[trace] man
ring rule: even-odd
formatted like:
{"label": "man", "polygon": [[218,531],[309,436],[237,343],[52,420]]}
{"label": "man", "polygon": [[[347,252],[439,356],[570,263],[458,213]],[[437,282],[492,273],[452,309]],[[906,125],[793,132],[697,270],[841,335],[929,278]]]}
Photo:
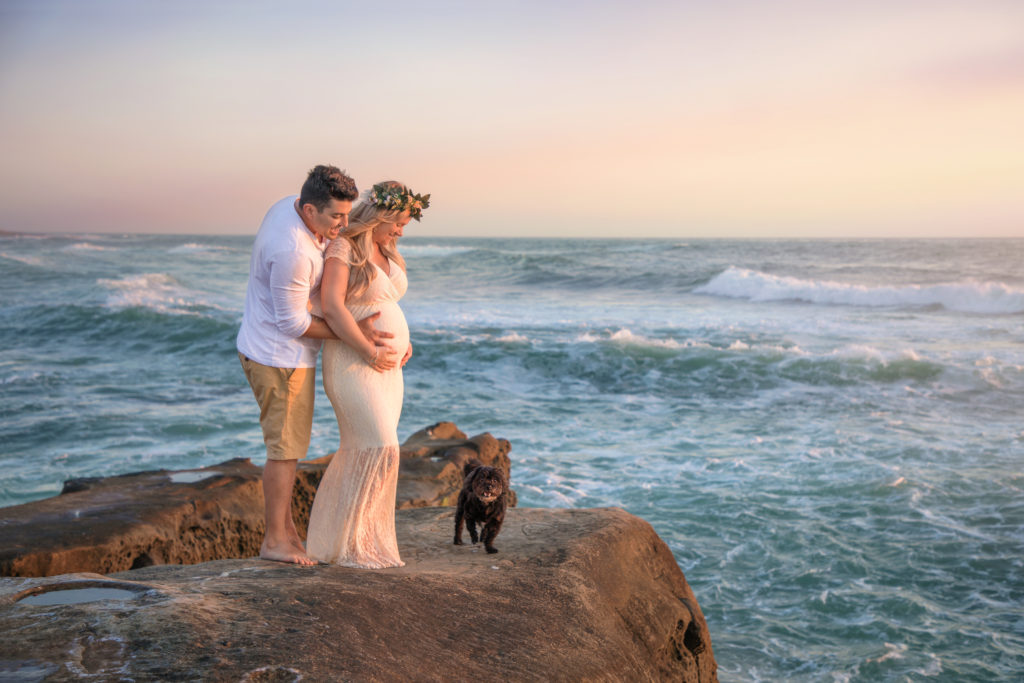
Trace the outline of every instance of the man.
{"label": "man", "polygon": [[[325,245],[348,225],[348,217],[358,193],[354,180],[336,167],[319,165],[311,170],[298,196],[289,196],[273,205],[264,217],[253,246],[243,319],[236,343],[242,366],[260,407],[260,421],[267,450],[263,479],[265,502],[265,534],[260,551],[260,558],[304,565],[316,564],[306,555],[291,513],[291,501],[298,461],[306,456],[311,436],[317,358],[323,339],[337,339],[324,320],[310,314],[310,303],[319,299]],[[394,335],[377,331],[372,324],[373,316],[359,322],[360,328],[371,342],[382,347],[383,339]]]}

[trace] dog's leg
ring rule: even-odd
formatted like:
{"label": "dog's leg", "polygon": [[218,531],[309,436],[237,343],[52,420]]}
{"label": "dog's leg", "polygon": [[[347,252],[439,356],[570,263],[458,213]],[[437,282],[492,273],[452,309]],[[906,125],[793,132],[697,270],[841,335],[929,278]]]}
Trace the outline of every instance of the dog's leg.
{"label": "dog's leg", "polygon": [[455,516],[455,527],[453,544],[458,545],[463,545],[462,536],[462,530],[464,519],[464,510],[463,501],[459,499],[457,506]]}
{"label": "dog's leg", "polygon": [[466,524],[472,543],[477,544],[479,539],[477,531],[477,524],[476,520],[472,519],[467,519]]}
{"label": "dog's leg", "polygon": [[496,537],[498,532],[500,529],[500,525],[496,525],[489,522],[482,528],[482,536],[487,554],[488,553],[493,554],[499,552],[493,545],[493,542]]}

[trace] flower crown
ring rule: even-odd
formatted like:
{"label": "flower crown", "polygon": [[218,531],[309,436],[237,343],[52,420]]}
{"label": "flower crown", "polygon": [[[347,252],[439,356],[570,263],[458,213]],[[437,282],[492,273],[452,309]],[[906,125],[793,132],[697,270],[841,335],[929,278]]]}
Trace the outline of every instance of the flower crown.
{"label": "flower crown", "polygon": [[390,186],[381,182],[373,186],[368,198],[378,207],[390,211],[409,211],[410,217],[420,222],[422,210],[429,207],[430,194],[423,195],[413,194],[411,190],[398,186]]}

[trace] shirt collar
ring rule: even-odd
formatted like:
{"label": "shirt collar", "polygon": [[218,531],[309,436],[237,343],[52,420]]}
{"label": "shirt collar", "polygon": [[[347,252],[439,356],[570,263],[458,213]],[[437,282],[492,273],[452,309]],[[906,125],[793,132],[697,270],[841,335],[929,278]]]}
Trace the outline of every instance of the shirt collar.
{"label": "shirt collar", "polygon": [[298,204],[299,200],[297,196],[293,203],[293,208],[303,227],[306,235],[309,237],[315,247],[320,251],[324,251],[329,241],[326,237],[322,236],[310,229],[300,213]]}

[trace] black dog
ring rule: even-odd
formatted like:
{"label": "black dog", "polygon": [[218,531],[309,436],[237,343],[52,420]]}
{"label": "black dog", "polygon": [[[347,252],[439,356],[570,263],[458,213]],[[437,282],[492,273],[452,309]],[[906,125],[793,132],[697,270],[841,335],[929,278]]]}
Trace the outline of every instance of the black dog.
{"label": "black dog", "polygon": [[462,545],[462,528],[464,520],[473,544],[478,543],[477,523],[483,524],[480,536],[488,553],[498,553],[492,544],[501,528],[506,513],[508,484],[502,471],[496,468],[485,466],[477,460],[472,460],[464,466],[465,477],[463,487],[458,498],[455,519],[454,545]]}

